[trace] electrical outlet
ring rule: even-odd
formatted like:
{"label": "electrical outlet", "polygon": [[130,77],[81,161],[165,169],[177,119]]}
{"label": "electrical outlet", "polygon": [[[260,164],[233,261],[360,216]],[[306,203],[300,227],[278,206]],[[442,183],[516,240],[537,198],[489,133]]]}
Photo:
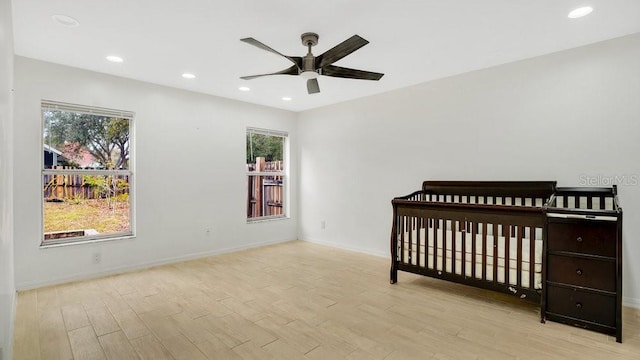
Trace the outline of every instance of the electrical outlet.
{"label": "electrical outlet", "polygon": [[326,222],[325,220],[321,220],[320,224],[320,228],[324,230],[326,227]]}
{"label": "electrical outlet", "polygon": [[92,263],[95,264],[100,264],[101,262],[101,253],[97,252],[98,253],[93,253],[92,258]]}

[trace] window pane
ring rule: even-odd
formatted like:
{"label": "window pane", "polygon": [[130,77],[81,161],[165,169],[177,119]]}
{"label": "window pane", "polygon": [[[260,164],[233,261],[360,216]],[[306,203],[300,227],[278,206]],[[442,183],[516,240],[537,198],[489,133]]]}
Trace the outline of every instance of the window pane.
{"label": "window pane", "polygon": [[43,133],[44,147],[44,169],[64,167],[69,168],[115,169],[129,169],[130,121],[124,118],[103,116],[99,115],[43,108],[42,112],[44,123]]}
{"label": "window pane", "polygon": [[248,175],[247,190],[248,195],[247,218],[255,218],[269,216],[284,216],[283,208],[284,200],[283,194],[284,176],[258,176]]}
{"label": "window pane", "polygon": [[131,234],[130,215],[129,184],[129,176],[123,175],[107,175],[57,174],[55,175],[43,175],[44,223],[44,243],[67,240],[71,238],[80,239],[90,236],[98,236],[122,233]]}
{"label": "window pane", "polygon": [[[253,219],[270,216],[284,216],[284,199],[285,145],[286,135],[263,133],[259,131],[247,130],[247,219]],[[258,174],[267,172],[278,173],[270,176],[263,176]]]}
{"label": "window pane", "polygon": [[284,137],[248,132],[246,145],[247,149],[247,171],[283,171],[283,163],[282,165],[284,150]]}
{"label": "window pane", "polygon": [[[284,165],[286,135],[264,133],[247,130],[246,145],[247,154],[246,158],[247,174],[247,219],[254,219],[264,217],[285,216],[284,203],[284,181],[285,163]],[[264,172],[278,173],[270,176],[257,175]]]}

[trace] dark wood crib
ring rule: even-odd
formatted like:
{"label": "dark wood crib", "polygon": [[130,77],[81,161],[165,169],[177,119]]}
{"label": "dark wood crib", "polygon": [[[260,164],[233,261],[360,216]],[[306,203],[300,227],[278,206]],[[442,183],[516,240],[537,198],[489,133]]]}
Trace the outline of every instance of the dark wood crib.
{"label": "dark wood crib", "polygon": [[399,270],[506,293],[541,304],[541,320],[549,319],[616,335],[616,340],[621,341],[621,238],[622,212],[618,205],[614,188],[556,188],[556,181],[513,182],[475,181],[424,181],[421,190],[393,199],[393,220],[391,238],[391,283],[396,283]]}

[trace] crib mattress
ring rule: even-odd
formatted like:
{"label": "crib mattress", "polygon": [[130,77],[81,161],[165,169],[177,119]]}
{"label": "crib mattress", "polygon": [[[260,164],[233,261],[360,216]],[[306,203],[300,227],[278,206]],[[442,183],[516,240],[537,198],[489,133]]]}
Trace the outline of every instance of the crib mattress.
{"label": "crib mattress", "polygon": [[[483,243],[483,234],[476,234],[475,259],[473,252],[473,234],[441,229],[425,228],[404,232],[404,245],[401,238],[398,239],[399,251],[404,248],[403,258],[405,263],[424,267],[440,271],[462,275],[463,249],[463,240],[465,245],[465,276],[472,277],[473,273],[472,269],[475,265],[475,277],[482,280],[483,254],[485,254],[486,280],[506,283],[506,275],[505,268],[508,268],[508,284],[517,286],[518,260],[518,238],[514,237],[509,238],[509,254],[508,261],[505,257],[505,252],[506,237],[500,236],[486,235],[486,247]],[[521,259],[521,286],[530,288],[530,273],[531,269],[530,260],[530,238],[522,238]],[[533,289],[542,289],[542,239],[534,239],[534,280]],[[494,241],[496,241],[497,249],[497,279],[493,279],[494,249]],[[452,246],[454,241],[456,245],[455,262],[453,258]],[[437,252],[434,260],[434,239],[436,239]],[[444,235],[446,233],[446,252],[443,251]],[[425,247],[427,250],[425,259]]]}

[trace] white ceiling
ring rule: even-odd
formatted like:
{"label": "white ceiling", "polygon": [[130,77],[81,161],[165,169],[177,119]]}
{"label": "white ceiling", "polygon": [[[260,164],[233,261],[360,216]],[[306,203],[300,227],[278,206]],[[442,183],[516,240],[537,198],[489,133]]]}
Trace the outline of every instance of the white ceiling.
{"label": "white ceiling", "polygon": [[[18,55],[148,82],[295,111],[300,111],[379,93],[435,79],[596,42],[640,31],[640,0],[314,0],[179,0],[13,0],[15,51]],[[287,55],[302,56],[307,53],[300,40],[300,34],[309,31],[320,34],[319,44],[312,50],[317,56],[356,33],[368,40],[369,44],[336,63],[341,66],[386,73],[380,82],[319,77],[321,93],[308,96],[304,79],[296,76],[279,75],[244,81],[239,76],[274,72],[292,66],[288,60],[239,41],[243,37],[253,37]],[[584,4],[595,8],[591,15],[578,19],[567,19],[569,11]],[[51,17],[55,14],[67,15],[79,20],[80,26],[71,28],[56,24]],[[104,57],[111,54],[120,55],[125,61],[119,64],[106,61]],[[189,80],[180,77],[183,72],[194,73],[198,78]],[[250,86],[251,92],[239,92],[238,86]],[[291,101],[282,101],[282,96],[291,96]]]}

